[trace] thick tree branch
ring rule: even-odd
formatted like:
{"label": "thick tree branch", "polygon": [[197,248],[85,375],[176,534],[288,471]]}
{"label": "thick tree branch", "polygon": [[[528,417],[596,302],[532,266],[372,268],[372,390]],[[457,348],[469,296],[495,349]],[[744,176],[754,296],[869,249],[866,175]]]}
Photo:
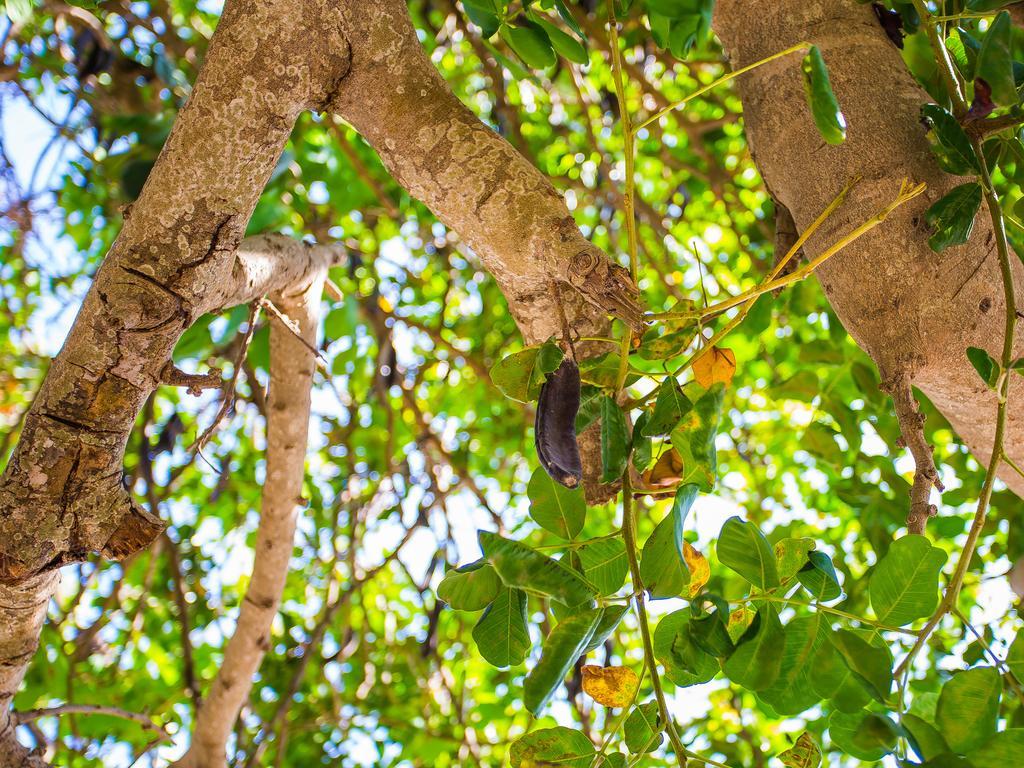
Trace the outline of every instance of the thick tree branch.
{"label": "thick tree branch", "polygon": [[320,301],[326,269],[320,269],[302,283],[274,294],[273,303],[297,328],[298,334],[275,317],[270,324],[270,381],[267,422],[267,466],[252,577],[241,606],[235,630],[225,650],[221,667],[196,717],[191,748],[178,765],[200,767],[224,765],[226,745],[239,712],[250,694],[253,678],[270,644],[271,625],[279,606],[290,563],[297,517],[301,507],[315,356],[313,352],[318,326]]}
{"label": "thick tree branch", "polygon": [[[996,399],[966,358],[967,346],[983,347],[1000,357],[1005,310],[1001,276],[990,220],[978,216],[969,243],[937,254],[931,251],[922,212],[964,179],[943,173],[931,155],[920,119],[920,107],[932,99],[913,81],[898,51],[878,24],[870,6],[837,0],[814,4],[793,0],[759,4],[756,15],[745,0],[718,0],[714,25],[735,67],[743,66],[805,39],[819,46],[827,62],[835,90],[848,122],[847,141],[835,147],[824,144],[803,104],[803,85],[799,64],[782,60],[756,69],[738,80],[750,146],[763,177],[802,231],[850,177],[863,178],[842,210],[828,220],[805,248],[812,258],[854,219],[892,193],[904,177],[928,184],[926,194],[894,213],[887,225],[858,240],[818,270],[819,282],[846,328],[878,364],[884,382],[905,378],[931,399],[982,463],[989,459],[995,427]],[[1011,406],[1004,443],[1012,459],[1024,462],[1024,412]],[[1000,477],[1020,494],[1024,493],[1024,479],[1008,471]],[[1016,379],[1009,393],[1013,403],[1024,389]],[[1017,285],[1024,285],[1024,270],[1016,263]],[[923,472],[931,472],[924,452],[920,449]]]}
{"label": "thick tree branch", "polygon": [[13,581],[98,551],[109,557],[120,558],[148,544],[161,529],[161,522],[132,499],[121,483],[123,450],[138,411],[160,380],[160,373],[181,333],[204,312],[237,300],[240,285],[268,287],[261,269],[237,271],[236,249],[256,201],[276,163],[299,112],[325,103],[348,69],[349,57],[334,3],[318,0],[302,2],[239,0],[227,4],[197,83],[121,232],[100,269],[63,348],[53,364],[26,419],[21,439],[0,482],[0,581]]}
{"label": "thick tree branch", "polygon": [[387,168],[403,186],[427,205],[473,249],[501,287],[526,340],[531,344],[560,334],[560,323],[551,299],[550,283],[554,280],[569,282],[580,293],[570,297],[569,318],[574,329],[582,336],[606,335],[609,312],[637,326],[642,321],[634,287],[626,272],[584,238],[551,183],[506,141],[491,130],[458,100],[423,51],[402,0],[384,0],[371,4],[344,4],[346,30],[352,45],[352,67],[332,106],[378,151]]}

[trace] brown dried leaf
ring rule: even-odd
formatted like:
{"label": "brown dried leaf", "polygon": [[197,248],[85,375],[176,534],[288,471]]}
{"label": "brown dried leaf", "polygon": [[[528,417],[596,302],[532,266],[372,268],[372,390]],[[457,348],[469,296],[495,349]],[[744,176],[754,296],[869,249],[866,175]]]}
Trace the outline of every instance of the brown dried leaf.
{"label": "brown dried leaf", "polygon": [[715,383],[722,383],[728,386],[732,379],[737,368],[735,354],[729,349],[713,347],[709,352],[698,359],[693,365],[693,371],[695,379],[703,388],[708,389]]}

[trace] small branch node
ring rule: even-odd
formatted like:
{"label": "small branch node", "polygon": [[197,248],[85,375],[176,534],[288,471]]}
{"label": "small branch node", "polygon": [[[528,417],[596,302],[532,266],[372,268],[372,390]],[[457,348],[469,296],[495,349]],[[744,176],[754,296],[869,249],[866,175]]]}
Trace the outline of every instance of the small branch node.
{"label": "small branch node", "polygon": [[160,382],[169,386],[184,387],[191,396],[200,396],[205,389],[218,389],[223,387],[222,377],[223,373],[222,369],[214,368],[206,374],[194,374],[188,373],[176,367],[172,361],[167,361],[160,373]]}

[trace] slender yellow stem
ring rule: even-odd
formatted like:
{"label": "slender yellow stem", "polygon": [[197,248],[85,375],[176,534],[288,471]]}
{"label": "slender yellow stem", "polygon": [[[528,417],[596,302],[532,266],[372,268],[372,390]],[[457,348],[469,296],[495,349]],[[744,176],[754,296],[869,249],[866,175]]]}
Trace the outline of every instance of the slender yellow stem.
{"label": "slender yellow stem", "polygon": [[782,51],[778,52],[758,61],[726,74],[682,99],[669,105],[637,125],[633,131],[635,133],[677,109],[684,106],[689,102],[722,84],[765,64],[796,52],[806,50],[811,47],[811,43],[805,42],[800,42]]}

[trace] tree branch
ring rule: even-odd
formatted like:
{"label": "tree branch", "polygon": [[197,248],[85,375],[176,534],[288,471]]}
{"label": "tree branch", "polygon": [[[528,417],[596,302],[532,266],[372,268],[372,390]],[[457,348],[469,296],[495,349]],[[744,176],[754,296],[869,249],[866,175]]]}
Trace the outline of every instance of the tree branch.
{"label": "tree branch", "polygon": [[226,746],[234,724],[252,686],[252,680],[270,644],[270,629],[282,597],[292,553],[297,517],[303,501],[301,497],[305,466],[320,300],[327,269],[323,268],[304,284],[278,292],[272,300],[294,328],[275,315],[270,326],[270,381],[267,422],[267,468],[253,570],[233,634],[226,647],[220,669],[196,717],[191,749],[178,763],[181,767],[224,765]]}

